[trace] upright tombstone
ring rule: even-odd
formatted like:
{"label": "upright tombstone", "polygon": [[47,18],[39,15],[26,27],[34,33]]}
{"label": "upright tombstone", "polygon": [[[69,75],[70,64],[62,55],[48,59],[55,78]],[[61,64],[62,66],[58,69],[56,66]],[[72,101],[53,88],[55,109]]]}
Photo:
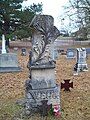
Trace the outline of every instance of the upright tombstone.
{"label": "upright tombstone", "polygon": [[21,51],[22,53],[21,54],[22,56],[26,56],[26,48],[22,48]]}
{"label": "upright tombstone", "polygon": [[0,45],[0,55],[2,52],[2,47]]}
{"label": "upright tombstone", "polygon": [[41,101],[44,100],[48,100],[48,104],[52,104],[53,108],[56,105],[58,105],[60,109],[60,89],[58,85],[56,84],[55,71],[55,63],[53,60],[53,55],[51,49],[52,44],[54,41],[59,35],[60,34],[58,29],[54,26],[54,20],[52,16],[46,15],[36,15],[32,21],[31,23],[32,31],[32,51],[30,52],[31,58],[29,58],[29,65],[30,75],[30,79],[26,81],[26,96],[27,100],[26,104],[26,108],[29,110],[36,108],[37,110],[37,106],[42,104]]}
{"label": "upright tombstone", "polygon": [[86,48],[86,54],[89,55],[90,55],[90,48]]}
{"label": "upright tombstone", "polygon": [[59,55],[58,50],[56,49],[54,49],[54,60],[58,59]]}
{"label": "upright tombstone", "polygon": [[74,69],[74,70],[78,72],[83,71],[87,71],[88,69],[86,61],[86,49],[84,48],[77,48],[77,56],[76,63]]}
{"label": "upright tombstone", "polygon": [[17,55],[13,53],[6,53],[5,39],[5,37],[6,36],[2,35],[2,51],[0,55],[0,70],[1,74],[3,72],[12,72],[21,71],[21,69],[18,65],[18,62]]}
{"label": "upright tombstone", "polygon": [[75,49],[71,48],[68,48],[67,51],[67,58],[71,59],[76,57],[76,53]]}

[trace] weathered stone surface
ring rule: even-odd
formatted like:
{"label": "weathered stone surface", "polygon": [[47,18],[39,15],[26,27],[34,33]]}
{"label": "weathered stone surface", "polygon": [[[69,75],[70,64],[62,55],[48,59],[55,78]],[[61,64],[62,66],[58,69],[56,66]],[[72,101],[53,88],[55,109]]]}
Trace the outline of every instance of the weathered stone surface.
{"label": "weathered stone surface", "polygon": [[87,37],[89,41],[90,39],[90,21],[87,25]]}
{"label": "weathered stone surface", "polygon": [[26,109],[32,110],[32,109],[36,110],[38,105],[41,105],[41,101],[43,100],[47,100],[53,106],[57,104],[60,104],[60,90],[59,86],[56,85],[55,70],[55,63],[53,55],[54,55],[54,48],[53,43],[55,39],[59,36],[59,31],[54,25],[54,21],[53,17],[52,17],[48,15],[36,15],[32,21],[31,23],[32,31],[32,51],[30,52],[29,59],[29,63],[28,67],[30,71],[30,80],[27,80],[26,83],[26,96],[27,100],[26,105]]}
{"label": "weathered stone surface", "polygon": [[[36,83],[36,81],[39,82],[39,84],[38,84],[40,88],[43,88],[44,87],[44,88],[47,88],[47,87],[55,87],[55,72],[54,69],[40,69],[40,70],[32,70],[32,80],[33,82]],[[46,84],[46,86],[45,85],[40,87],[40,85],[39,84],[41,84],[42,83],[43,84],[42,82],[44,82]],[[37,87],[38,87],[38,86]]]}
{"label": "weathered stone surface", "polygon": [[37,105],[40,104],[41,101],[44,100],[48,100],[48,103],[52,103],[53,106],[57,104],[60,104],[60,88],[59,87],[61,86],[54,86],[56,87],[52,87],[48,88],[49,87],[45,88],[41,89],[42,88],[38,89],[30,89],[28,88],[26,96],[28,100],[29,98],[29,103],[32,103],[34,106],[35,102]]}
{"label": "weathered stone surface", "polygon": [[17,55],[13,53],[8,53],[4,54],[0,54],[0,72],[9,72],[20,71],[21,70],[19,66],[18,65]]}
{"label": "weathered stone surface", "polygon": [[75,58],[76,57],[76,53],[75,49],[71,48],[67,49],[67,58]]}
{"label": "weathered stone surface", "polygon": [[86,61],[86,49],[84,48],[77,48],[77,60],[76,58],[77,62],[75,65],[74,70],[78,72],[81,71],[87,71],[88,69]]}
{"label": "weathered stone surface", "polygon": [[[38,76],[34,77],[36,76],[32,77],[32,79],[26,82],[27,86],[31,86],[31,89],[41,89],[46,88],[55,87],[56,85],[55,80],[55,76],[53,74],[52,78],[49,77],[51,76],[47,76],[47,79],[45,76],[41,76],[41,78],[39,74],[39,77],[37,73],[36,75]],[[53,77],[54,76],[54,79]]]}
{"label": "weathered stone surface", "polygon": [[86,48],[86,53],[87,55],[90,54],[90,48]]}
{"label": "weathered stone surface", "polygon": [[50,48],[55,39],[60,35],[60,33],[58,29],[54,26],[54,21],[53,17],[46,15],[36,15],[33,20],[31,24],[32,29],[33,27],[32,42],[33,46],[32,47],[32,64],[45,64],[52,60],[53,58],[52,53],[51,55],[51,51],[52,49]]}

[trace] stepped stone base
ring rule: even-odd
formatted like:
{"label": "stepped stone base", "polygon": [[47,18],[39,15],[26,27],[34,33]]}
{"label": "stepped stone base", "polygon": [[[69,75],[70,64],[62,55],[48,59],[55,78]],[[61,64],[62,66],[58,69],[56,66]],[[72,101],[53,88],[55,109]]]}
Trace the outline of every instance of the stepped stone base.
{"label": "stepped stone base", "polygon": [[[48,100],[48,104],[52,104],[53,108],[55,105],[60,105],[60,86],[56,85],[55,87],[43,88],[40,88],[36,89],[38,88],[34,89],[36,88],[32,89],[32,84],[31,86],[32,81],[31,80],[27,80],[26,83],[26,95],[27,101],[26,105],[28,109],[38,108],[36,107],[39,105],[41,105],[41,101],[46,100]],[[38,81],[37,84],[39,84]],[[44,85],[40,86],[42,87]]]}
{"label": "stepped stone base", "polygon": [[0,67],[0,73],[9,72],[20,72],[21,70],[21,68],[19,67]]}

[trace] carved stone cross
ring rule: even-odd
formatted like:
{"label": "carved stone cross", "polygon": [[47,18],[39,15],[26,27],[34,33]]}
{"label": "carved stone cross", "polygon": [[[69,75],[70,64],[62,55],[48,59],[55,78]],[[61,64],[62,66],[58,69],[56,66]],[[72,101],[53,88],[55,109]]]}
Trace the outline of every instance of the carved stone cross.
{"label": "carved stone cross", "polygon": [[64,89],[64,91],[70,91],[69,87],[70,88],[73,88],[73,82],[70,82],[70,79],[66,79],[68,80],[64,80],[64,83],[61,83],[61,89],[65,88]]}

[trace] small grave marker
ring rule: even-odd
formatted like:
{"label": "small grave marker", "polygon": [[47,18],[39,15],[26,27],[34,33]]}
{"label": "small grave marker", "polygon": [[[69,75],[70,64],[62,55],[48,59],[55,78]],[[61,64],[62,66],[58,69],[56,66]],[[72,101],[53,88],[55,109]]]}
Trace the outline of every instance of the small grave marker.
{"label": "small grave marker", "polygon": [[66,79],[68,80],[64,80],[64,83],[61,83],[61,89],[65,88],[63,89],[66,91],[70,91],[70,88],[73,88],[73,82],[70,82],[70,79]]}
{"label": "small grave marker", "polygon": [[75,58],[75,49],[71,48],[67,49],[67,58]]}
{"label": "small grave marker", "polygon": [[57,59],[59,55],[57,50],[54,50],[54,60],[56,60]]}
{"label": "small grave marker", "polygon": [[90,54],[90,48],[86,48],[86,54]]}
{"label": "small grave marker", "polygon": [[87,59],[90,54],[90,48],[86,48],[86,57]]}
{"label": "small grave marker", "polygon": [[22,48],[21,51],[22,51],[21,55],[24,56],[26,56],[26,48]]}

